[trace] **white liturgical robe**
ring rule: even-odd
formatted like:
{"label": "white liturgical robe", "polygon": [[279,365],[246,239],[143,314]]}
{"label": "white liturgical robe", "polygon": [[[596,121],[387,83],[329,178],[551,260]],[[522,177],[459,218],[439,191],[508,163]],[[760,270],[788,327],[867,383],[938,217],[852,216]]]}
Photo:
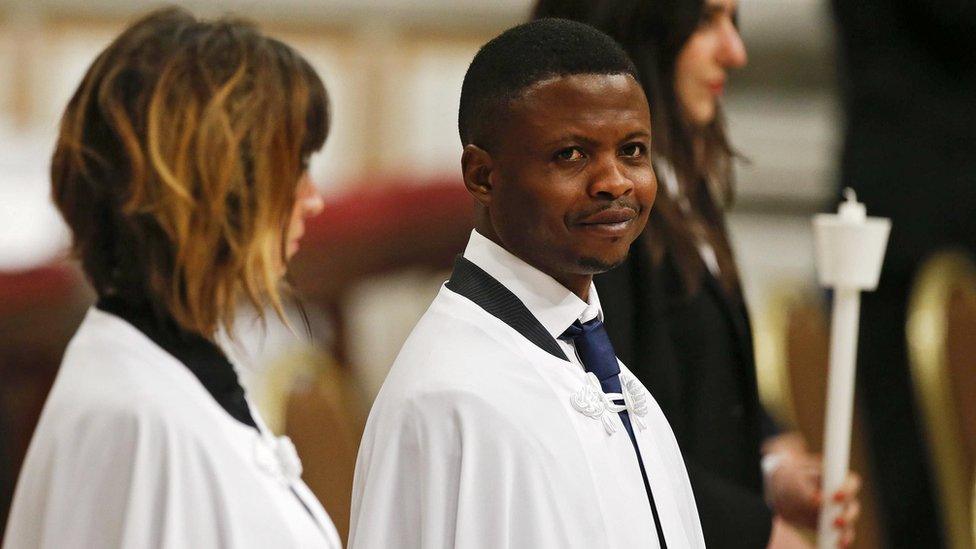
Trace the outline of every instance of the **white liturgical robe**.
{"label": "white liturgical robe", "polygon": [[37,427],[19,479],[3,545],[5,549],[127,547],[218,548],[339,548],[340,540],[328,516],[300,478],[300,464],[289,441],[271,436],[252,407],[250,411],[259,429],[240,423],[225,411],[187,367],[130,324],[113,314],[92,308],[72,340]]}
{"label": "white liturgical robe", "polygon": [[[601,315],[595,289],[591,285],[588,304],[553,280],[474,231],[463,257],[489,278],[485,294],[509,293],[518,299],[493,312],[451,288],[459,272],[443,287],[402,348],[372,408],[359,453],[354,484],[350,548],[652,548],[660,546],[653,516],[634,447],[618,415],[592,399],[596,378],[584,371],[570,343],[556,340],[574,321]],[[639,382],[621,364],[621,380],[630,394],[627,403],[668,549],[705,547],[694,498],[675,438],[661,410]],[[531,314],[514,321],[505,315],[519,307]]]}

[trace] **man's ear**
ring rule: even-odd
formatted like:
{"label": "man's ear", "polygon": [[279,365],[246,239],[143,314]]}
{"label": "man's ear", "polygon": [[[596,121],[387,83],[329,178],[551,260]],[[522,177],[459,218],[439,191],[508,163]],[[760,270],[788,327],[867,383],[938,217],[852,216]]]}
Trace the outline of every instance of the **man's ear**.
{"label": "man's ear", "polygon": [[461,160],[464,183],[470,194],[482,205],[487,207],[490,203],[492,191],[491,176],[493,168],[493,161],[489,153],[476,145],[469,144],[464,147]]}

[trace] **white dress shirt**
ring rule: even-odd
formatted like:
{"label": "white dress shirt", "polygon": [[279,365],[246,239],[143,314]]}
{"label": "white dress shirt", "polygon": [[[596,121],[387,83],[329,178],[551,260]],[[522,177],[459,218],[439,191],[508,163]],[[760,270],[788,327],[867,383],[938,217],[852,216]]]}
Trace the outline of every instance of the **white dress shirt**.
{"label": "white dress shirt", "polygon": [[[606,548],[659,547],[655,525],[633,446],[617,414],[587,415],[575,404],[592,386],[570,343],[558,342],[570,361],[552,355],[469,299],[444,286],[412,332],[391,369],[371,411],[359,453],[354,484],[350,548],[493,548],[497,547]],[[698,516],[683,460],[669,425],[649,393],[636,381],[647,405],[640,413],[631,410],[636,435],[669,549],[704,547]],[[554,339],[575,321],[601,316],[599,299],[592,285],[587,303],[548,276],[474,231],[463,255],[514,294]],[[622,381],[631,382],[634,376],[621,364]]]}

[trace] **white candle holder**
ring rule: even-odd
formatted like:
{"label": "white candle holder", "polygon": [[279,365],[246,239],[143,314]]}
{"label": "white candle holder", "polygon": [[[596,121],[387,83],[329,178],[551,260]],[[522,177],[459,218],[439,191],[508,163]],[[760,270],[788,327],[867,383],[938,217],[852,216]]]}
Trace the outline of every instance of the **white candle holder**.
{"label": "white candle holder", "polygon": [[845,189],[846,201],[841,203],[837,214],[819,214],[814,217],[815,255],[820,284],[834,290],[831,325],[829,366],[824,435],[822,487],[823,500],[818,531],[818,549],[833,549],[838,547],[838,530],[832,526],[842,509],[833,501],[832,496],[841,486],[848,473],[853,415],[856,352],[859,320],[860,292],[874,290],[877,286],[891,224],[889,219],[866,216],[865,206],[857,201],[853,190]]}

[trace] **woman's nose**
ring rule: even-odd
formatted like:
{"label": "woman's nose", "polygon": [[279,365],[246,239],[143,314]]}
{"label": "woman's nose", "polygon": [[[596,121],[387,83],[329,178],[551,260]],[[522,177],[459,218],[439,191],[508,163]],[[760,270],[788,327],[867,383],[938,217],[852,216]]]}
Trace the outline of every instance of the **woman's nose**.
{"label": "woman's nose", "polygon": [[723,22],[720,49],[720,62],[725,66],[731,68],[741,68],[747,64],[748,58],[745,46],[738,29],[731,19]]}
{"label": "woman's nose", "polygon": [[305,217],[312,217],[321,213],[324,208],[324,199],[321,193],[315,185],[310,179],[306,179],[300,199]]}

